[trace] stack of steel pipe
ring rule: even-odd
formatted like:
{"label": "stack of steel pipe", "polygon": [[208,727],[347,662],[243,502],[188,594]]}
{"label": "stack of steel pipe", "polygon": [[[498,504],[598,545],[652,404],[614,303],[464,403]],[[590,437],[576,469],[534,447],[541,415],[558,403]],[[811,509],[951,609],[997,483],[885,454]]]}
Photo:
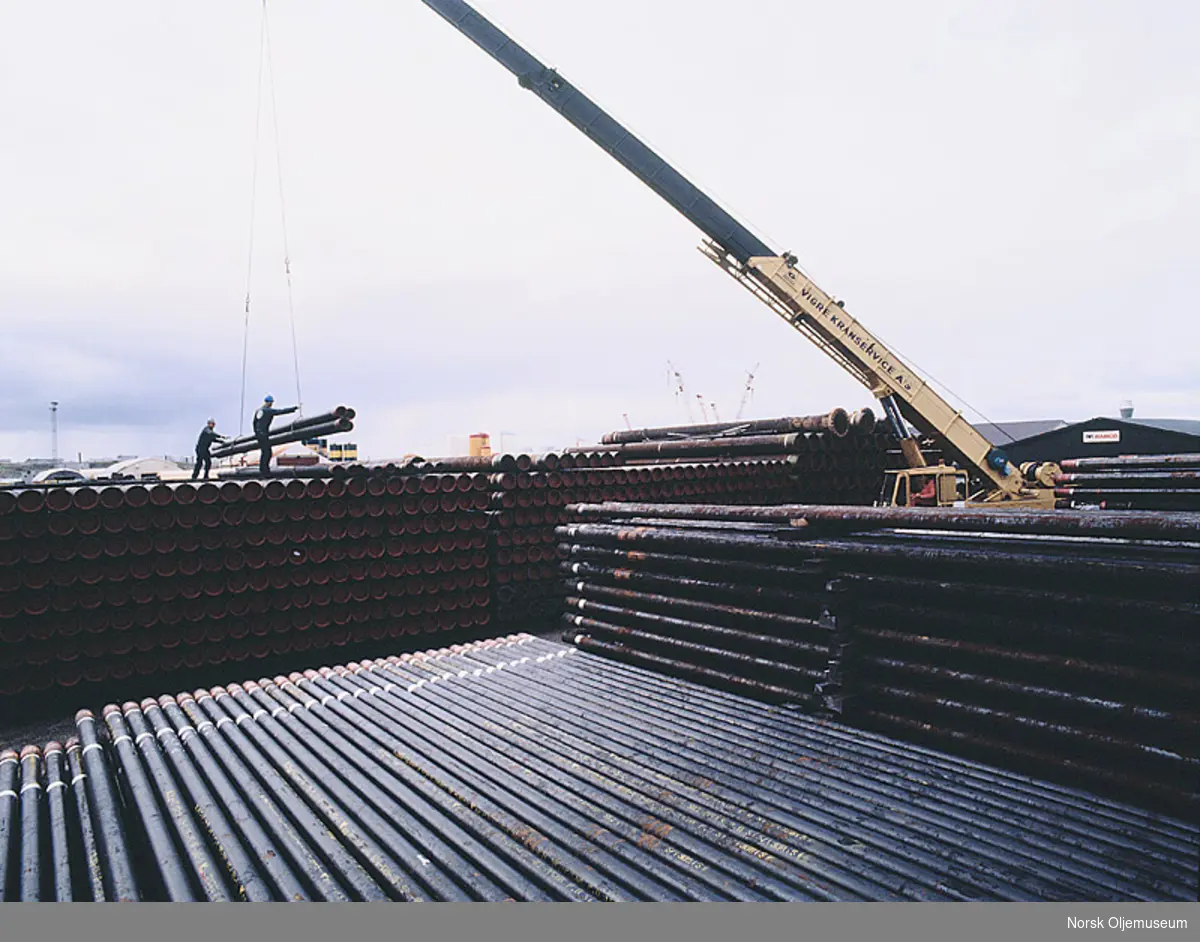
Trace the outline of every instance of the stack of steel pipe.
{"label": "stack of steel pipe", "polygon": [[72,768],[42,771],[35,750],[27,750],[20,772],[12,752],[0,759],[0,853],[4,898],[189,900],[707,901],[906,900],[1190,900],[1197,896],[1198,831],[1196,825],[669,677],[525,635],[106,706],[98,717],[81,710]]}
{"label": "stack of steel pipe", "polygon": [[[354,409],[339,405],[328,412],[271,427],[269,437],[270,446],[275,447],[307,439],[353,431]],[[212,450],[213,458],[223,458],[256,450],[261,447],[255,435],[242,435],[228,440]]]}
{"label": "stack of steel pipe", "polygon": [[557,617],[561,596],[555,528],[565,521],[564,505],[581,500],[625,500],[755,502],[780,500],[790,493],[792,463],[787,459],[749,459],[744,461],[698,462],[634,466],[608,465],[597,455],[567,455],[531,459],[529,466],[493,472],[489,477],[493,512],[493,576],[496,587],[496,612],[499,623],[524,625],[544,621],[551,622]]}
{"label": "stack of steel pipe", "polygon": [[135,851],[126,836],[126,818],[118,787],[91,723],[80,720],[81,738],[69,738],[65,747],[57,742],[0,751],[0,902],[137,901],[141,895],[135,871]]}
{"label": "stack of steel pipe", "polygon": [[[885,468],[897,465],[898,454],[894,452],[894,439],[877,425],[875,416],[868,408],[851,414],[838,408],[826,415],[643,429],[608,433],[602,438],[609,451],[599,453],[628,464],[676,462],[722,459],[736,461],[753,457],[783,460],[789,464],[791,488],[783,500],[843,504],[870,503],[879,496]],[[630,496],[635,500],[660,498]]]}
{"label": "stack of steel pipe", "polygon": [[478,628],[490,621],[487,485],[466,475],[366,475],[343,480],[244,481],[40,489],[32,487],[0,494],[0,696],[212,666],[228,660],[257,659],[429,631]]}
{"label": "stack of steel pipe", "polygon": [[1043,512],[938,510],[812,506],[736,507],[606,504],[569,507],[576,522],[559,529],[569,596],[563,614],[568,636],[614,657],[762,697],[784,699],[838,714],[847,721],[1177,812],[1200,810],[1200,514],[1064,511]]}
{"label": "stack of steel pipe", "polygon": [[1065,460],[1059,464],[1063,472],[1056,477],[1055,494],[1061,507],[1081,507],[1096,506],[1107,509],[1200,510],[1200,454],[1169,454],[1103,458],[1086,458]]}

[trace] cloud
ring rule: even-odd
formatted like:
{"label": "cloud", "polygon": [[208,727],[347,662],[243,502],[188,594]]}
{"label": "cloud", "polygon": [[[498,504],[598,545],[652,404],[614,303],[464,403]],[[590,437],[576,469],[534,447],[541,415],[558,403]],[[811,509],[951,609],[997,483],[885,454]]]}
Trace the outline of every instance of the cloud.
{"label": "cloud", "polygon": [[[1134,398],[1140,415],[1198,415],[1196,219],[1200,217],[1200,64],[1188,47],[1200,17],[1192,4],[1157,3],[1153,18],[1126,4],[842,3],[749,0],[735,19],[724,4],[684,0],[614,0],[600,7],[539,0],[481,0],[479,5],[780,249],[788,249],[868,327],[991,418],[1090,417]],[[867,404],[867,392],[697,253],[698,232],[420,2],[362,0],[338,6],[298,0],[270,8],[288,243],[285,249],[269,106],[259,153],[247,374],[248,405],[269,390],[281,401],[297,398],[289,310],[294,310],[302,395],[308,413],[342,402],[357,407],[360,454],[435,453],[479,430],[526,449],[593,438],[630,420],[637,426],[688,419],[666,376],[668,360],[683,374],[693,412],[697,393],[726,417],[738,411],[748,371],[758,364],[751,413],[776,416]],[[138,0],[113,11],[77,1],[15,8],[0,43],[0,324],[0,455],[48,452],[48,401],[60,399],[62,451],[187,453],[208,414],[229,430],[239,425],[260,7],[218,0],[199,12]]]}

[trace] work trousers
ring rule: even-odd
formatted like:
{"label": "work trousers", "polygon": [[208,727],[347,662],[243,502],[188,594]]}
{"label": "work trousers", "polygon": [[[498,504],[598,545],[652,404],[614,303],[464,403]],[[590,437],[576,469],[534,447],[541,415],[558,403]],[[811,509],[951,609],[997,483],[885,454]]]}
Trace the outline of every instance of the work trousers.
{"label": "work trousers", "polygon": [[266,476],[269,472],[270,461],[272,456],[272,450],[268,437],[260,437],[257,439],[260,450],[260,473]]}

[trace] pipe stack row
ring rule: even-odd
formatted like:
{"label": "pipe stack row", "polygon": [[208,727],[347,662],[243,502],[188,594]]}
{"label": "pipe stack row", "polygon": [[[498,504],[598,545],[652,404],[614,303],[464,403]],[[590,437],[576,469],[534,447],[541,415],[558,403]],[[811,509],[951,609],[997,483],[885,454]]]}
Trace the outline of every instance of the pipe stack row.
{"label": "pipe stack row", "polygon": [[734,696],[522,634],[478,643],[114,704],[77,714],[78,739],[67,747],[66,769],[55,746],[0,757],[0,886],[4,899],[500,901],[1189,900],[1197,895],[1197,828],[1190,824]]}
{"label": "pipe stack row", "polygon": [[432,631],[472,631],[490,621],[487,476],[420,474],[404,477],[373,474],[344,480],[240,481],[0,491],[0,693],[8,695],[199,668],[232,660],[258,659]]}
{"label": "pipe stack row", "polygon": [[768,458],[787,461],[791,471],[790,493],[784,500],[816,503],[867,504],[879,497],[885,468],[902,466],[894,441],[869,408],[850,413],[838,408],[825,415],[618,431],[606,434],[602,440],[612,456],[627,464]]}
{"label": "pipe stack row", "polygon": [[858,725],[1148,804],[1194,814],[1200,806],[1200,515],[1120,511],[978,511],[813,506],[735,507],[611,504],[573,506],[574,522],[559,529],[567,587],[565,639],[636,664],[767,699],[791,701]]}
{"label": "pipe stack row", "polygon": [[81,712],[78,724],[80,738],[70,738],[65,745],[55,742],[0,751],[0,902],[137,901],[141,896],[136,871],[136,853],[127,837],[128,818],[103,746],[99,744],[93,718]]}
{"label": "pipe stack row", "polygon": [[553,620],[559,610],[561,582],[558,577],[558,552],[555,528],[565,521],[564,505],[574,501],[620,499],[746,501],[779,500],[787,491],[789,479],[787,462],[768,460],[727,462],[719,464],[693,463],[664,465],[578,467],[549,470],[543,460],[531,471],[502,472],[493,476],[493,538],[498,622],[528,625],[530,621]]}
{"label": "pipe stack row", "polygon": [[1055,477],[1055,495],[1061,507],[1098,507],[1108,509],[1200,510],[1200,454],[1172,454],[1135,456],[1112,458],[1086,458],[1066,460],[1060,463],[1063,472]]}
{"label": "pipe stack row", "polygon": [[[328,412],[272,427],[268,439],[272,448],[303,440],[353,431],[354,409],[339,405]],[[257,450],[261,447],[255,435],[243,435],[228,440],[212,450],[212,458],[222,458]]]}

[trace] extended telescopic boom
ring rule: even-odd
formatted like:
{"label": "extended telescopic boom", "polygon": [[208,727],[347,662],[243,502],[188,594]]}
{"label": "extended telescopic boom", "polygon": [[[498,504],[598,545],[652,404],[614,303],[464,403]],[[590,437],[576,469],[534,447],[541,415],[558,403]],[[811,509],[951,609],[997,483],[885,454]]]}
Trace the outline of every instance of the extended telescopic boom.
{"label": "extended telescopic boom", "polygon": [[1031,500],[1045,495],[1027,486],[1020,471],[955,409],[798,268],[794,256],[774,251],[558,73],[544,65],[463,0],[421,0],[516,76],[521,86],[533,92],[686,217],[708,237],[701,251],[863,383],[880,402],[897,435],[909,466],[922,467],[927,463],[903,423],[905,417],[922,432],[939,435],[994,487],[990,500]]}

